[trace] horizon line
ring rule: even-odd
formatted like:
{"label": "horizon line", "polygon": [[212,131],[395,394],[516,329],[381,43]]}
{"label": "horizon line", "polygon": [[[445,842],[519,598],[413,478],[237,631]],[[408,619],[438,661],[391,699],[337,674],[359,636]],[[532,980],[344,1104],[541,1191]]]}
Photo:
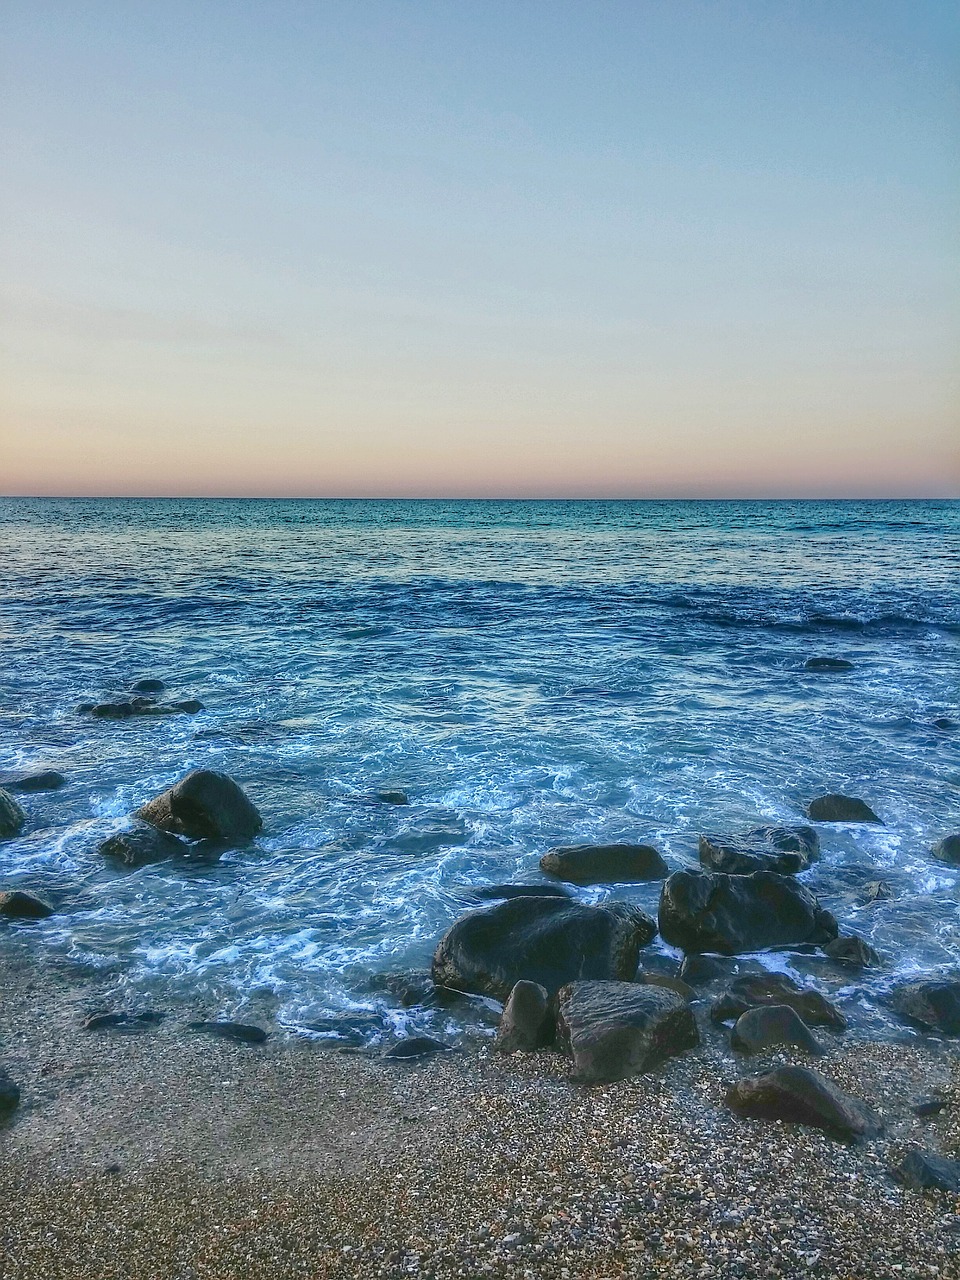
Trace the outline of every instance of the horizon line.
{"label": "horizon line", "polygon": [[483,495],[443,494],[258,494],[96,493],[86,494],[66,493],[0,494],[0,501],[249,501],[356,502],[625,502],[927,502],[960,502],[960,493],[949,494],[781,495],[733,494],[727,495],[533,495],[489,494]]}

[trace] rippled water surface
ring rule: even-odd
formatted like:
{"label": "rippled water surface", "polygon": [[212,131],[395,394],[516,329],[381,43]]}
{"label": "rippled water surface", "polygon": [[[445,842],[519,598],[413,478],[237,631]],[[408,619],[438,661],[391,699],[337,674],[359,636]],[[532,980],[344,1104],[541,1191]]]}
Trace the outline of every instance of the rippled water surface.
{"label": "rippled water surface", "polygon": [[[42,889],[64,909],[31,933],[67,965],[102,970],[124,998],[193,1002],[227,1014],[259,1013],[293,1026],[359,1009],[393,1017],[375,975],[425,966],[442,931],[469,906],[470,885],[539,878],[538,856],[555,843],[640,839],[655,842],[674,868],[696,859],[697,832],[800,820],[806,800],[829,789],[862,796],[882,815],[884,827],[822,827],[824,860],[804,877],[847,926],[870,937],[891,962],[880,977],[833,982],[868,1023],[878,995],[894,973],[960,962],[960,874],[931,860],[931,843],[960,825],[960,732],[934,728],[935,718],[960,719],[960,502],[831,503],[1,500],[4,571],[0,588],[0,769],[49,765],[69,776],[63,791],[21,797],[30,819],[22,836],[0,845],[0,882]],[[228,771],[239,780],[264,813],[264,835],[206,870],[163,864],[121,874],[104,865],[96,846],[137,805],[197,765]],[[161,676],[176,696],[201,698],[206,709],[198,715],[107,723],[77,714],[75,705],[121,692],[142,676]],[[655,911],[657,885],[578,891],[586,901],[622,896]],[[848,675],[811,674],[802,664],[815,655],[844,656],[856,665]],[[868,907],[857,897],[864,882],[882,876],[894,895]],[[370,794],[385,786],[406,790],[409,806],[375,804]]]}

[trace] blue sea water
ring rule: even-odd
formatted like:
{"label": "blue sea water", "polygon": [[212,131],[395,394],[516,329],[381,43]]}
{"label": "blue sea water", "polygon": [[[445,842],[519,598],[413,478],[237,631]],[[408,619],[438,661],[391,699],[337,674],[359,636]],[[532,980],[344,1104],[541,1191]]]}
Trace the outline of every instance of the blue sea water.
{"label": "blue sea water", "polygon": [[[0,583],[0,769],[54,766],[70,779],[63,791],[21,797],[30,819],[23,835],[0,845],[0,885],[40,889],[63,909],[31,930],[32,943],[69,971],[97,972],[119,1002],[190,1003],[225,1015],[270,1018],[290,1028],[365,1010],[395,1029],[453,1017],[394,1010],[376,975],[426,967],[440,934],[470,906],[470,885],[539,880],[538,857],[558,843],[643,839],[658,845],[673,868],[696,862],[697,833],[801,821],[806,800],[828,790],[863,796],[884,818],[883,827],[822,827],[824,859],[804,877],[846,926],[870,938],[889,961],[876,978],[816,972],[866,1026],[881,1025],[880,995],[895,975],[960,962],[960,874],[930,859],[933,841],[960,826],[960,732],[934,728],[937,717],[960,721],[960,502],[593,502],[77,500],[0,500],[4,571]],[[204,870],[166,863],[124,873],[106,866],[96,847],[139,804],[196,766],[225,770],[239,780],[264,814],[263,836]],[[200,715],[104,722],[76,713],[76,704],[116,695],[144,676],[164,678],[175,696],[202,699]],[[655,912],[658,885],[578,890],[584,901],[623,896]],[[855,664],[846,676],[805,671],[808,657],[843,656]],[[894,894],[867,907],[857,893],[867,879],[886,879]],[[383,786],[406,790],[409,806],[378,805],[370,795]],[[779,955],[764,963],[810,972],[810,958]]]}

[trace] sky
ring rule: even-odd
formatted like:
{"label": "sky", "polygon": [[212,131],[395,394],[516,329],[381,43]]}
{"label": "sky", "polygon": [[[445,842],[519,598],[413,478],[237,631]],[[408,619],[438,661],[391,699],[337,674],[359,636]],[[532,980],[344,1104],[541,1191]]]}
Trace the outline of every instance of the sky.
{"label": "sky", "polygon": [[0,47],[0,267],[2,350],[0,491],[9,494],[618,497],[960,496],[960,284],[957,207],[960,190],[960,9],[950,0],[229,0],[6,1]]}

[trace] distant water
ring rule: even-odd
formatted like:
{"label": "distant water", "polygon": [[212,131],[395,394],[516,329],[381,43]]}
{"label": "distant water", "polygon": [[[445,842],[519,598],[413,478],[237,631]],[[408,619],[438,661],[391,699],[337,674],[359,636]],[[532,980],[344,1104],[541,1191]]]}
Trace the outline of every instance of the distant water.
{"label": "distant water", "polygon": [[[538,856],[555,843],[644,839],[657,844],[674,868],[696,859],[697,832],[801,820],[806,799],[832,789],[864,797],[885,820],[885,827],[823,827],[824,861],[804,877],[848,927],[867,935],[893,962],[880,978],[848,977],[795,956],[768,957],[769,964],[817,973],[866,1027],[883,1024],[876,1000],[894,973],[960,962],[960,875],[928,858],[930,844],[960,824],[960,735],[932,727],[938,716],[960,721],[960,502],[560,502],[1,500],[0,769],[44,764],[68,775],[66,790],[22,798],[31,819],[22,837],[0,845],[0,885],[42,888],[66,909],[30,933],[68,969],[100,971],[121,1001],[189,1002],[230,1015],[273,1016],[291,1027],[360,1010],[383,1016],[394,1026],[428,1026],[431,1014],[398,1014],[377,988],[376,974],[427,966],[437,938],[469,905],[469,885],[539,879]],[[162,864],[124,875],[104,866],[95,846],[138,804],[197,765],[228,771],[244,785],[266,819],[263,837],[204,871]],[[121,692],[142,676],[161,676],[178,697],[200,697],[207,709],[198,716],[102,723],[75,713],[76,704]],[[578,891],[585,901],[621,896],[655,911],[658,885]],[[805,672],[806,658],[841,655],[856,665],[844,676]],[[888,901],[862,907],[856,887],[881,875],[895,891]],[[377,787],[404,788],[412,803],[402,808],[369,801]]]}

